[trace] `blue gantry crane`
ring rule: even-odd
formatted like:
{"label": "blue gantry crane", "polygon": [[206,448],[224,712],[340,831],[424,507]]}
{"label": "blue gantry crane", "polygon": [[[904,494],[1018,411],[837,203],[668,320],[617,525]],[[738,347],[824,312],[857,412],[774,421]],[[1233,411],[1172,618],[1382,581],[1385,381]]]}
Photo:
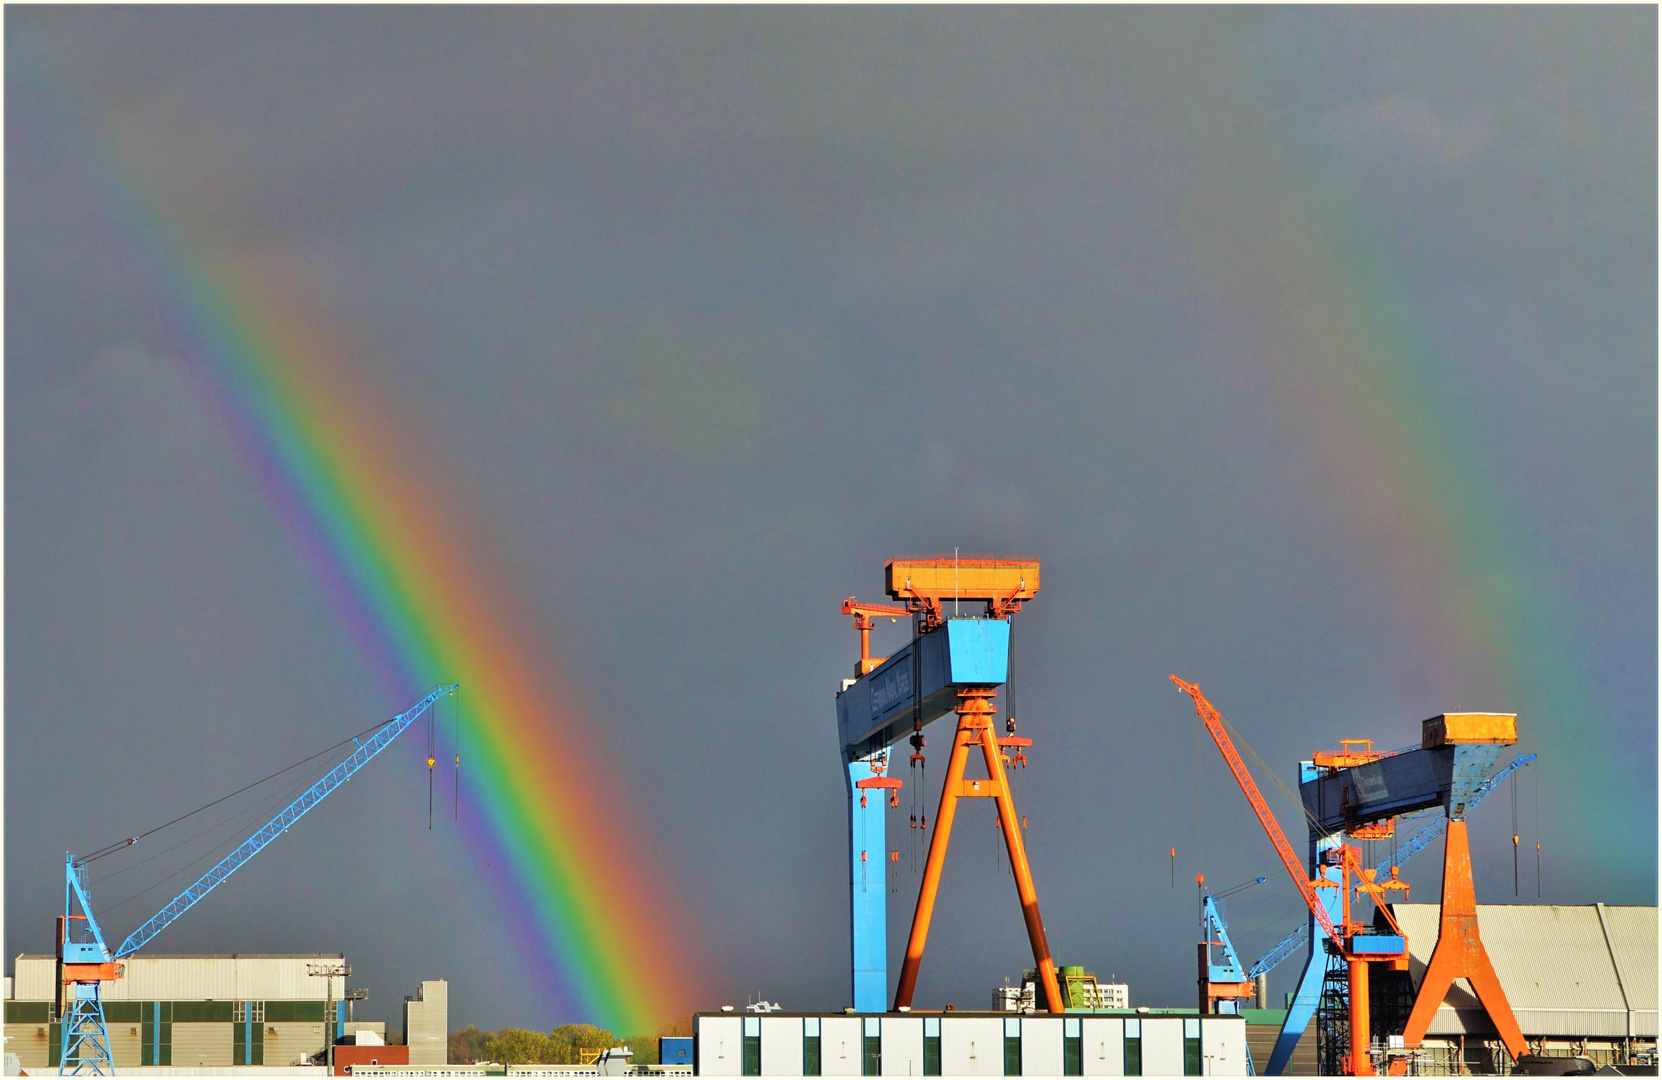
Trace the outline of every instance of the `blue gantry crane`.
{"label": "blue gantry crane", "polygon": [[60,981],[67,997],[58,1075],[113,1075],[114,1069],[102,1000],[102,984],[122,976],[119,961],[142,948],[377,755],[439,700],[457,689],[457,683],[438,687],[366,737],[352,739],[357,749],[149,919],[138,927],[113,951],[107,946],[102,930],[92,910],[84,878],[84,867],[92,859],[134,844],[137,838],[127,839],[82,859],[67,853],[65,860],[65,910],[58,927]]}

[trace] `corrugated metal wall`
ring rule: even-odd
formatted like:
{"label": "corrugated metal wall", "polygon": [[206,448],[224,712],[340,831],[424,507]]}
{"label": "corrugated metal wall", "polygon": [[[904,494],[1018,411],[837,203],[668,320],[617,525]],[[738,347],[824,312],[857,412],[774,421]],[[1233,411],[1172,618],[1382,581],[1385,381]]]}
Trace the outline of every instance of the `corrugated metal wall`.
{"label": "corrugated metal wall", "polygon": [[923,1076],[923,1022],[921,1017],[890,1018],[885,1016],[881,1025],[882,1074],[892,1076]]}
{"label": "corrugated metal wall", "polygon": [[[342,963],[336,954],[287,957],[201,957],[139,956],[123,959],[124,977],[103,987],[105,1000],[305,1000],[343,999],[345,991],[345,978],[309,976],[308,965]],[[17,1000],[50,1000],[54,998],[55,957],[18,956],[13,967]]]}
{"label": "corrugated metal wall", "polygon": [[49,1041],[48,1024],[4,1024],[4,1035],[9,1040],[5,1044],[5,1049],[18,1055],[21,1065],[27,1069],[43,1069],[48,1065]]}
{"label": "corrugated metal wall", "polygon": [[1124,1021],[1116,1019],[1095,1017],[1082,1017],[1082,1073],[1088,1076],[1124,1076]]}
{"label": "corrugated metal wall", "polygon": [[172,1027],[172,1064],[176,1066],[221,1065],[231,1063],[233,1038],[232,1025],[228,1023],[187,1023],[175,1022]]}
{"label": "corrugated metal wall", "polygon": [[[267,1022],[265,1026],[263,1050],[265,1064],[269,1066],[283,1066],[295,1064],[300,1057],[314,1054],[325,1047],[325,1029],[323,1023],[285,1022]],[[174,1063],[179,1063],[176,1049]]]}

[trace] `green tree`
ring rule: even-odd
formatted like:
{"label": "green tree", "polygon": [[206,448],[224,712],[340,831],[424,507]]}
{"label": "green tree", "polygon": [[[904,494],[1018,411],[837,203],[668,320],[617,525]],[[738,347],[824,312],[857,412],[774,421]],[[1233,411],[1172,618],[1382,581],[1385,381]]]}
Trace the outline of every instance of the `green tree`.
{"label": "green tree", "polygon": [[484,1046],[485,1056],[495,1062],[506,1064],[565,1064],[553,1040],[543,1033],[528,1030],[507,1028],[486,1039]]}
{"label": "green tree", "polygon": [[487,1059],[485,1044],[494,1034],[482,1031],[470,1024],[462,1030],[450,1033],[448,1040],[448,1061],[453,1064],[469,1064]]}
{"label": "green tree", "polygon": [[610,1031],[588,1024],[572,1024],[559,1027],[550,1033],[550,1039],[557,1044],[563,1044],[567,1049],[564,1064],[580,1064],[580,1052],[584,1050],[603,1050],[619,1044]]}

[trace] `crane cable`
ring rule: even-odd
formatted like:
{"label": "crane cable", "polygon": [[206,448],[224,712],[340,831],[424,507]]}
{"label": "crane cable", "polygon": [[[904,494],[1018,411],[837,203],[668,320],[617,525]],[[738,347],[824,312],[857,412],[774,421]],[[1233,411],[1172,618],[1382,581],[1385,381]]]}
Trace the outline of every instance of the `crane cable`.
{"label": "crane cable", "polygon": [[81,866],[133,845],[137,842],[273,779],[358,740],[384,727],[392,721],[384,721],[258,780],[156,827],[134,836],[109,845],[89,855],[76,859],[76,865]]}

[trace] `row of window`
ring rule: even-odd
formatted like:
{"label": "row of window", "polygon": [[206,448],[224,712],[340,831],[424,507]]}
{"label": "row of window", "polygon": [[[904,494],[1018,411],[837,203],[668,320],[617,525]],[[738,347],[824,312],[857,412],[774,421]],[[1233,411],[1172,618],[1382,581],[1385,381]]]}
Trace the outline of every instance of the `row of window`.
{"label": "row of window", "polygon": [[[1063,1017],[1063,1076],[1082,1076],[1084,1059],[1081,1018]],[[864,1017],[862,1033],[862,1076],[881,1076],[881,1017]],[[761,1076],[761,1016],[748,1016],[743,1018],[743,1076]],[[821,1076],[821,1017],[803,1017],[803,1076]],[[941,1017],[924,1017],[923,1075],[941,1076]],[[1139,1019],[1129,1018],[1124,1021],[1123,1060],[1124,1076],[1142,1076],[1142,1043]],[[1004,1018],[1004,1076],[1021,1076],[1021,1017]],[[1184,1018],[1184,1075],[1201,1075],[1202,1056],[1199,1018]]]}

